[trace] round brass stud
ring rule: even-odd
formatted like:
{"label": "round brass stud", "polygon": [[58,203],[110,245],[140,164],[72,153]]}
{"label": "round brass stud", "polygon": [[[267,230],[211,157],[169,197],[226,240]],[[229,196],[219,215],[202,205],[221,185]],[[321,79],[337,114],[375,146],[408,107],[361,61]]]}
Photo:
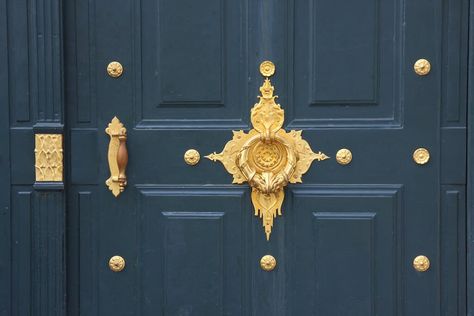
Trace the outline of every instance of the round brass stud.
{"label": "round brass stud", "polygon": [[261,268],[265,271],[271,271],[275,269],[277,263],[275,258],[271,255],[266,255],[261,258],[260,263]]}
{"label": "round brass stud", "polygon": [[414,67],[414,69],[415,73],[421,76],[423,76],[427,75],[430,71],[431,70],[431,66],[429,61],[425,59],[419,59],[415,62]]}
{"label": "round brass stud", "polygon": [[272,76],[275,72],[275,65],[270,61],[263,61],[260,65],[260,72],[263,76],[268,77]]}
{"label": "round brass stud", "polygon": [[343,148],[339,150],[338,151],[336,154],[336,160],[339,164],[344,165],[345,165],[349,164],[352,160],[352,154],[350,150],[345,148]]}
{"label": "round brass stud", "polygon": [[417,164],[422,165],[428,163],[429,159],[430,159],[430,155],[429,151],[425,148],[419,148],[415,150],[413,154],[413,159]]}
{"label": "round brass stud", "polygon": [[200,160],[200,155],[198,151],[194,149],[190,149],[186,151],[184,155],[184,159],[187,164],[193,166],[197,164]]}
{"label": "round brass stud", "polygon": [[125,269],[125,259],[122,257],[117,255],[112,257],[111,257],[109,261],[109,268],[114,272],[119,272]]}
{"label": "round brass stud", "polygon": [[418,255],[420,256],[415,257],[413,261],[413,266],[415,270],[419,272],[423,272],[427,271],[430,267],[430,261],[427,257],[423,255]]}
{"label": "round brass stud", "polygon": [[117,78],[121,76],[123,72],[123,68],[122,64],[116,61],[113,61],[109,63],[107,67],[107,73],[108,73],[110,77]]}

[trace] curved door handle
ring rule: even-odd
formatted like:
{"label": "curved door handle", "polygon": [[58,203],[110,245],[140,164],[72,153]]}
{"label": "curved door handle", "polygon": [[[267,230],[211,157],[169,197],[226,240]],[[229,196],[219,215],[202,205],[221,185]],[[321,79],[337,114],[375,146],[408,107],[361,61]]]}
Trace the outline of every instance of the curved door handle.
{"label": "curved door handle", "polygon": [[330,158],[321,152],[314,153],[307,141],[302,138],[301,131],[286,131],[282,128],[284,120],[284,110],[275,102],[274,89],[269,78],[276,71],[273,62],[265,61],[260,66],[260,72],[265,78],[264,82],[260,89],[261,94],[259,102],[251,109],[251,121],[253,128],[247,134],[243,131],[234,131],[232,140],[227,143],[221,153],[215,152],[205,157],[213,161],[220,161],[229,173],[233,175],[233,183],[241,184],[247,181],[252,188],[251,196],[255,211],[255,216],[262,218],[267,240],[269,240],[274,219],[277,215],[281,215],[281,208],[284,198],[284,188],[289,183],[301,183],[303,174],[308,170],[314,160],[322,161]]}
{"label": "curved door handle", "polygon": [[110,137],[108,152],[108,160],[110,172],[110,177],[106,180],[106,184],[116,198],[121,192],[123,192],[127,184],[127,180],[125,172],[128,162],[128,153],[126,145],[127,133],[126,129],[117,117],[114,117],[105,130],[105,131]]}

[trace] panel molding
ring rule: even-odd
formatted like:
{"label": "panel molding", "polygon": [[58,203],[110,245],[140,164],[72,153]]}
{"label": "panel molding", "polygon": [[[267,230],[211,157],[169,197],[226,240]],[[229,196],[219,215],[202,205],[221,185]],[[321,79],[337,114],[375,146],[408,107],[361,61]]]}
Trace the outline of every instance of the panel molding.
{"label": "panel molding", "polygon": [[315,92],[317,77],[316,79],[317,68],[315,62],[317,60],[316,56],[317,38],[317,34],[316,30],[318,29],[316,25],[318,19],[314,18],[317,16],[317,6],[316,4],[317,0],[311,0],[310,5],[311,9],[308,10],[311,27],[309,33],[309,40],[311,71],[309,75],[309,91],[308,95],[310,96],[309,103],[310,106],[325,105],[352,105],[356,104],[377,105],[378,102],[379,86],[378,82],[379,78],[379,68],[378,66],[380,49],[379,48],[379,37],[378,30],[380,27],[380,16],[378,0],[374,0],[374,15],[375,15],[373,31],[373,39],[374,43],[373,50],[374,56],[372,72],[373,81],[372,90],[372,97],[364,99],[348,99],[332,100],[318,99]]}
{"label": "panel molding", "polygon": [[[219,7],[221,18],[219,31],[221,42],[219,53],[222,58],[218,62],[220,69],[219,75],[220,79],[219,96],[209,100],[191,99],[178,100],[165,98],[161,95],[157,97],[150,97],[156,90],[160,91],[163,87],[161,71],[150,77],[150,73],[146,73],[146,69],[154,69],[154,65],[148,65],[151,59],[144,54],[143,45],[151,36],[145,32],[153,32],[149,28],[145,28],[143,24],[146,19],[142,10],[153,11],[145,6],[142,1],[134,1],[132,22],[135,34],[142,35],[132,38],[132,42],[134,59],[133,64],[135,84],[133,86],[134,102],[135,128],[151,130],[172,129],[243,129],[248,128],[248,109],[240,104],[247,104],[248,94],[248,60],[240,57],[246,52],[248,33],[248,0],[241,0],[229,3],[219,0]],[[237,31],[241,32],[237,36],[238,51],[228,46],[236,42],[235,38],[228,38]],[[230,10],[237,13],[237,7],[241,11],[238,20],[226,13]],[[236,71],[229,70],[235,63],[239,64]],[[161,63],[162,57],[155,58],[153,62]],[[159,33],[159,27],[152,28]],[[149,87],[157,82],[158,86]],[[162,1],[158,1],[156,5],[161,5]],[[155,48],[160,49],[159,42]],[[231,28],[235,28],[235,32],[231,32]],[[172,110],[179,114],[173,115]]]}
{"label": "panel molding", "polygon": [[[376,61],[374,67],[376,76],[373,89],[375,96],[366,100],[316,100],[312,93],[307,93],[313,89],[313,80],[306,75],[303,83],[297,83],[303,69],[311,69],[310,74],[315,72],[313,63],[302,63],[302,55],[308,55],[308,59],[315,60],[310,48],[303,53],[295,48],[299,38],[295,34],[300,31],[296,15],[302,13],[298,6],[309,6],[308,13],[314,10],[314,0],[301,1],[289,0],[287,13],[286,54],[286,60],[288,64],[288,77],[287,86],[289,103],[293,105],[288,108],[288,127],[293,128],[313,129],[322,128],[364,128],[381,129],[400,128],[404,125],[403,116],[404,99],[402,95],[405,69],[402,69],[402,61],[404,46],[404,32],[405,28],[402,20],[404,16],[405,0],[399,0],[392,4],[375,1],[376,19],[375,24],[380,25],[380,21],[385,20],[384,12],[393,12],[394,23],[385,25],[390,26],[393,34],[387,37],[395,37],[394,44],[382,51],[381,37],[382,35],[380,30],[375,31],[377,37],[374,50]],[[295,108],[296,104],[305,111],[298,114]],[[314,34],[309,34],[308,42],[314,42]],[[327,116],[328,111],[337,112],[334,117]],[[387,76],[391,79],[390,83],[382,84]],[[393,70],[389,75],[383,68],[387,67]],[[382,5],[394,6],[382,11]],[[390,91],[385,93],[381,90],[385,85]],[[357,113],[362,112],[371,114],[362,116]],[[304,11],[303,16],[311,15]],[[386,54],[393,57],[387,60]]]}
{"label": "panel molding", "polygon": [[[350,218],[365,220],[369,219],[373,225],[390,225],[393,235],[387,231],[384,238],[390,239],[392,245],[388,251],[394,259],[390,261],[391,270],[387,270],[393,280],[392,294],[382,295],[376,292],[382,290],[384,286],[379,283],[380,274],[372,277],[374,283],[372,288],[374,299],[371,309],[374,315],[380,313],[384,307],[390,306],[389,310],[395,315],[404,310],[406,302],[406,285],[404,276],[406,272],[405,257],[406,240],[404,228],[405,222],[404,184],[380,184],[374,185],[360,184],[324,185],[301,184],[290,188],[291,201],[295,210],[299,207],[294,203],[301,205],[310,205],[304,209],[305,215],[309,212],[314,219],[315,214],[320,216],[337,219]],[[291,231],[295,238],[292,242],[302,242],[298,236],[298,229],[292,228],[297,222],[302,226],[301,212],[304,210],[300,209],[297,214],[287,214],[287,230]],[[301,262],[303,254],[306,261],[311,261],[307,252],[302,252],[303,245],[299,245],[299,252],[292,251],[287,259],[294,264],[301,265],[300,269],[309,269]],[[374,226],[372,232],[374,237],[373,242],[379,241],[377,235],[383,233],[379,228]],[[327,200],[324,206],[311,201],[300,201],[308,198]],[[345,205],[342,201],[342,199],[358,199],[357,204]],[[292,298],[291,306],[302,302]],[[342,202],[336,204],[327,202],[334,199]],[[291,272],[289,279],[293,281],[295,272]],[[373,204],[369,202],[385,204],[383,211],[379,208],[383,204]],[[318,257],[313,248],[311,256]],[[380,251],[380,244],[377,250],[372,244],[374,251]],[[308,248],[310,243],[304,245],[304,249]],[[378,265],[373,261],[373,267]],[[333,205],[329,209],[327,205]],[[382,256],[379,252],[376,256]],[[305,295],[313,295],[305,292]],[[383,271],[379,269],[378,274]],[[370,205],[365,207],[360,205]],[[390,213],[386,212],[390,209]]]}
{"label": "panel molding", "polygon": [[[441,310],[444,315],[466,315],[465,296],[466,298],[466,263],[465,258],[466,240],[465,238],[466,224],[464,213],[465,207],[465,187],[461,185],[455,186],[442,185],[441,190],[441,202],[440,221],[442,224],[440,232],[440,262],[441,284],[441,291],[440,295],[441,301]],[[457,244],[457,248],[452,246]]]}
{"label": "panel molding", "polygon": [[[237,285],[228,281],[234,274],[239,273],[248,278],[251,269],[245,260],[247,244],[249,236],[243,232],[250,230],[249,219],[253,214],[249,208],[247,213],[244,200],[249,202],[248,189],[240,186],[226,185],[152,185],[140,184],[135,186],[138,197],[137,214],[138,235],[137,242],[141,247],[137,254],[138,268],[138,285],[141,289],[138,309],[145,314],[161,309],[170,314],[177,314],[176,294],[187,292],[186,288],[166,290],[183,277],[175,270],[188,275],[190,267],[200,263],[217,267],[204,282],[211,282],[202,290],[213,294],[207,299],[197,303],[191,296],[181,299],[180,305],[182,309],[186,301],[196,313],[204,313],[212,309],[212,314],[225,314],[229,311],[248,309],[245,295],[241,292],[247,282]],[[202,257],[196,254],[196,249],[201,249],[200,254],[217,252],[218,256],[208,255]],[[239,260],[230,259],[234,252],[239,253]],[[169,261],[169,255],[175,260],[173,267]],[[203,273],[209,273],[202,265]],[[199,221],[203,224],[211,226],[198,225]],[[181,255],[186,259],[178,259]],[[142,267],[149,267],[151,264],[153,269]]]}
{"label": "panel molding", "polygon": [[[376,315],[376,301],[377,286],[375,280],[376,277],[374,271],[376,259],[375,242],[375,227],[376,213],[364,211],[344,212],[313,212],[313,235],[317,244],[322,243],[320,232],[318,230],[317,226],[323,222],[334,221],[352,221],[352,224],[368,223],[368,245],[368,260],[369,278],[368,282],[370,295],[370,302],[368,302],[368,310],[370,310],[370,315]],[[315,267],[316,271],[315,274],[318,275],[317,267],[321,265],[318,262],[321,256],[318,256],[318,250],[316,246],[314,250],[316,260]],[[314,287],[318,289],[318,283],[320,278],[315,277],[314,283],[315,281]],[[316,297],[318,297],[319,291],[316,291]],[[359,228],[358,233],[363,233]],[[335,262],[336,265],[341,262]],[[346,291],[348,287],[344,287]],[[316,298],[316,306],[318,304]]]}
{"label": "panel molding", "polygon": [[[224,0],[217,0],[219,3],[219,38],[219,60],[215,62],[219,67],[219,97],[212,99],[180,99],[182,100],[169,98],[164,95],[163,78],[161,70],[158,72],[158,82],[159,80],[161,90],[160,97],[157,107],[187,108],[186,107],[192,108],[194,107],[211,108],[225,106],[225,91],[224,87],[225,79],[225,72],[226,68],[224,63],[227,46],[225,42],[226,37],[225,30],[227,29],[225,25],[226,18],[226,14]],[[158,0],[158,25],[159,23],[158,32],[162,32],[163,26],[162,21],[164,16],[161,16],[163,9],[162,7],[164,0]],[[158,53],[157,58],[158,67],[161,69],[167,64],[162,62],[162,56],[161,51],[164,45],[160,42],[157,49]],[[168,17],[172,15],[173,19],[178,19],[179,23],[187,19],[181,19],[175,16],[177,15],[168,13]],[[163,38],[161,33],[158,35],[159,41]],[[194,16],[194,12],[190,14]]]}

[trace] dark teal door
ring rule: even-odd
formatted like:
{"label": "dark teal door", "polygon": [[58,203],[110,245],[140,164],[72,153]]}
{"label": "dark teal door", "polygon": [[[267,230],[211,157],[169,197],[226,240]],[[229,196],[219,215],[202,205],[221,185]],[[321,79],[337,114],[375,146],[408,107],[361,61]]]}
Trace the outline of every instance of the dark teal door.
{"label": "dark teal door", "polygon": [[[353,1],[139,0],[93,0],[65,2],[65,40],[68,170],[68,307],[70,315],[259,315],[361,315],[464,315],[466,301],[464,284],[465,148],[465,62],[466,21],[464,1]],[[270,240],[266,239],[261,218],[254,216],[250,186],[233,184],[226,170],[203,156],[221,150],[236,130],[250,131],[250,110],[258,100],[263,79],[258,68],[263,60],[271,60],[277,67],[271,80],[285,116],[284,130],[299,130],[315,152],[323,151],[330,159],[314,163],[299,183],[286,186],[281,216],[275,217]],[[115,198],[104,182],[110,177],[108,155],[110,137],[104,130],[116,115],[127,129],[128,164],[126,189]],[[194,167],[184,163],[183,154],[191,148],[199,152],[202,158]],[[113,272],[108,266],[109,258],[119,255],[127,263],[121,272]],[[276,258],[276,269],[266,272],[259,264],[264,254]],[[423,58],[431,63],[430,73],[416,74],[414,63]],[[118,60],[124,69],[120,77],[108,75],[107,64]],[[412,265],[418,255],[430,260],[429,270],[420,272]],[[338,162],[337,153],[342,148],[350,150],[353,161],[345,165]],[[430,154],[424,153],[419,165],[412,156],[417,148],[425,148]]]}

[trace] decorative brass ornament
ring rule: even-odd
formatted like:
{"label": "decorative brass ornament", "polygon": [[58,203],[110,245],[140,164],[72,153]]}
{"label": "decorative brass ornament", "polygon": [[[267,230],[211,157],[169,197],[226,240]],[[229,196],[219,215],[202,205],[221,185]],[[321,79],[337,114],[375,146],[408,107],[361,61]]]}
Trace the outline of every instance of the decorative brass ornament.
{"label": "decorative brass ornament", "polygon": [[124,258],[120,256],[116,255],[116,256],[111,257],[108,264],[111,271],[112,270],[114,272],[120,272],[124,270],[126,263]]}
{"label": "decorative brass ornament", "polygon": [[[227,143],[221,153],[215,152],[205,157],[213,161],[220,161],[228,172],[233,175],[233,183],[238,185],[247,181],[252,188],[251,196],[256,216],[262,218],[267,240],[270,236],[274,219],[277,215],[282,215],[281,208],[284,198],[284,187],[289,183],[301,183],[303,174],[307,172],[314,159],[320,161],[330,158],[321,152],[314,153],[307,142],[301,136],[302,131],[294,131],[287,132],[282,128],[284,120],[284,110],[275,102],[274,89],[268,77],[260,88],[261,95],[259,100],[251,110],[251,121],[253,128],[247,134],[243,131],[233,131],[233,139]],[[264,62],[260,67],[262,74],[270,74],[274,72],[268,62]]]}
{"label": "decorative brass ornament", "polygon": [[419,272],[423,272],[427,271],[430,267],[430,261],[427,257],[423,255],[418,255],[420,256],[415,257],[413,261],[413,266],[415,270]]}
{"label": "decorative brass ornament", "polygon": [[108,152],[108,160],[110,172],[110,178],[106,180],[106,184],[116,198],[121,192],[123,192],[127,184],[127,180],[125,172],[128,161],[128,152],[126,146],[127,133],[126,129],[117,117],[114,117],[105,130],[105,131],[110,137]]}
{"label": "decorative brass ornament", "polygon": [[266,255],[262,257],[260,261],[260,266],[263,270],[267,271],[271,271],[275,269],[277,263],[275,258],[271,255]]}
{"label": "decorative brass ornament", "polygon": [[265,61],[261,63],[259,68],[260,72],[264,77],[268,77],[272,76],[275,72],[275,65],[270,61]]}
{"label": "decorative brass ornament", "polygon": [[430,154],[429,151],[425,148],[419,148],[415,150],[413,154],[413,159],[417,164],[422,165],[427,164],[430,158]]}
{"label": "decorative brass ornament", "polygon": [[414,69],[415,73],[421,76],[425,76],[425,75],[429,74],[429,73],[431,69],[431,65],[429,61],[425,59],[419,59],[415,62],[414,67]]}
{"label": "decorative brass ornament", "polygon": [[63,181],[63,149],[62,134],[35,134],[35,180],[38,182],[59,182]]}
{"label": "decorative brass ornament", "polygon": [[336,160],[339,164],[344,165],[345,165],[349,164],[352,160],[352,154],[350,150],[345,148],[343,148],[339,150],[338,151],[336,154]]}
{"label": "decorative brass ornament", "polygon": [[113,61],[109,63],[107,67],[107,72],[110,77],[117,78],[121,76],[123,72],[123,67],[121,63],[116,61]]}
{"label": "decorative brass ornament", "polygon": [[190,149],[186,151],[184,155],[184,159],[187,164],[193,166],[197,164],[200,160],[200,155],[198,151],[194,149]]}

